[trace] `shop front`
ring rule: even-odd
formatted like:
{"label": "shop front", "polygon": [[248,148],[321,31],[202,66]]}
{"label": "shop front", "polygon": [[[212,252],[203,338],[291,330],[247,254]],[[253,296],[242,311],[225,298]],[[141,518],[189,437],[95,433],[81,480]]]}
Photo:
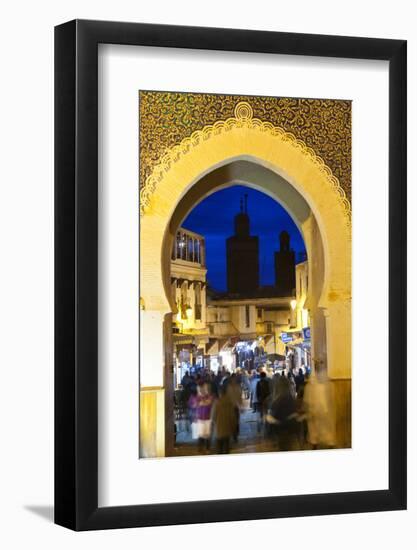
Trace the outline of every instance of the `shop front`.
{"label": "shop front", "polygon": [[281,341],[285,344],[286,354],[286,367],[291,370],[302,367],[307,371],[311,371],[311,336],[310,327],[306,327],[300,330],[287,331],[280,334]]}
{"label": "shop front", "polygon": [[178,388],[183,378],[187,372],[192,375],[193,375],[205,367],[204,342],[201,342],[198,338],[184,335],[176,335],[174,338],[173,363],[174,388]]}

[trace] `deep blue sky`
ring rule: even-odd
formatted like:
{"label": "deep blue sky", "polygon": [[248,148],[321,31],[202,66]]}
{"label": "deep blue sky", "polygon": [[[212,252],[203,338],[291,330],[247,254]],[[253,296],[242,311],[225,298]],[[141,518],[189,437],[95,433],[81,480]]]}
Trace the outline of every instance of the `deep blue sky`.
{"label": "deep blue sky", "polygon": [[279,249],[279,232],[285,229],[291,236],[290,246],[296,253],[305,251],[303,239],[298,229],[284,208],[268,196],[251,188],[240,185],[236,185],[215,193],[206,198],[193,209],[182,224],[183,227],[204,236],[206,241],[207,278],[210,286],[217,290],[226,291],[226,238],[234,234],[234,217],[240,210],[240,200],[246,192],[248,196],[248,212],[250,219],[250,229],[251,235],[259,235],[260,282],[262,286],[274,284],[274,252]]}

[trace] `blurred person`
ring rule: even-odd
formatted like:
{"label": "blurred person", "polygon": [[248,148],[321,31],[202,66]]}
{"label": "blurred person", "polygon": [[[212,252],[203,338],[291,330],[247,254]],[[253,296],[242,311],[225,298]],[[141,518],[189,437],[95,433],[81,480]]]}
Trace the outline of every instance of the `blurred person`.
{"label": "blurred person", "polygon": [[295,381],[297,396],[298,394],[298,393],[301,389],[302,386],[304,386],[305,380],[304,372],[302,367],[299,367],[298,371],[295,377]]}
{"label": "blurred person", "polygon": [[260,378],[257,384],[256,388],[256,392],[258,403],[258,408],[260,415],[260,420],[263,424],[264,417],[267,411],[269,401],[268,400],[271,392],[270,381],[267,377],[265,372],[263,370],[260,374]]}
{"label": "blurred person", "polygon": [[210,391],[216,399],[218,396],[218,391],[219,387],[217,382],[216,375],[212,371],[208,374],[208,378],[207,380],[209,384],[210,388]]}
{"label": "blurred person", "polygon": [[187,371],[182,380],[183,392],[182,397],[183,401],[187,404],[191,395],[193,391],[196,392],[197,388],[195,377],[192,375]]}
{"label": "blurred person", "polygon": [[284,422],[285,420],[296,412],[296,406],[295,399],[292,393],[291,387],[291,383],[289,379],[278,376],[273,381],[270,400],[270,413],[274,418],[280,422]]}
{"label": "blurred person", "polygon": [[183,387],[184,388],[190,383],[192,382],[192,378],[188,370],[187,369],[184,375],[181,380],[181,384]]}
{"label": "blurred person", "polygon": [[305,385],[304,390],[304,405],[306,413],[308,430],[308,439],[313,448],[331,448],[335,446],[336,437],[335,428],[336,421],[335,417],[334,398],[332,388],[325,372],[318,372],[314,371]]}
{"label": "blurred person", "polygon": [[236,374],[232,374],[226,387],[226,391],[229,398],[233,405],[235,413],[235,426],[233,434],[233,438],[235,442],[237,442],[239,431],[240,409],[242,405],[242,389],[237,377]]}
{"label": "blurred person", "polygon": [[258,410],[258,401],[256,389],[259,379],[258,371],[254,370],[251,373],[251,377],[249,382],[250,390],[250,406],[255,414]]}
{"label": "blurred person", "polygon": [[215,381],[217,389],[219,390],[220,386],[221,386],[222,380],[224,376],[224,375],[223,371],[219,368],[216,375],[215,376]]}
{"label": "blurred person", "polygon": [[231,400],[226,387],[221,387],[219,393],[219,398],[213,406],[212,413],[212,418],[216,433],[216,442],[217,452],[220,454],[226,454],[230,452],[230,439],[235,433],[236,416],[234,404]]}
{"label": "blurred person", "polygon": [[277,380],[281,378],[281,375],[279,371],[276,371],[273,376],[271,382],[271,393],[273,389],[273,383],[274,385],[277,381]]}
{"label": "blurred person", "polygon": [[188,418],[191,430],[191,435],[192,439],[198,439],[198,432],[197,415],[198,393],[197,388],[192,388],[187,402],[188,408]]}
{"label": "blurred person", "polygon": [[293,368],[291,371],[290,369],[287,375],[287,379],[289,382],[290,386],[290,390],[294,399],[296,396],[296,385],[294,376],[293,372]]}
{"label": "blurred person", "polygon": [[223,376],[221,382],[221,386],[227,386],[230,380],[230,378],[231,376],[229,371],[225,370],[224,371]]}
{"label": "blurred person", "polygon": [[250,397],[250,383],[248,374],[246,370],[242,371],[242,379],[241,383],[242,389],[244,393],[245,399],[249,399]]}
{"label": "blurred person", "polygon": [[299,438],[300,426],[296,400],[293,394],[289,378],[277,377],[274,380],[271,395],[271,401],[269,411],[266,417],[266,422],[277,436],[280,450],[293,450],[299,447]]}
{"label": "blurred person", "polygon": [[211,413],[214,400],[214,397],[210,390],[210,387],[208,383],[203,383],[199,385],[198,390],[196,408],[198,442],[198,446],[200,453],[204,450],[208,451],[210,447],[211,431]]}

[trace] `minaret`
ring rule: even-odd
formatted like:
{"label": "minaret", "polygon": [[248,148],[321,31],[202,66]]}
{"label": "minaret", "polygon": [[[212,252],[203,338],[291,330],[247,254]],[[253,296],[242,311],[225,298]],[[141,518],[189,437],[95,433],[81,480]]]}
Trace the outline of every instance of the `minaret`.
{"label": "minaret", "polygon": [[230,294],[249,295],[254,293],[258,290],[259,284],[259,247],[258,236],[250,236],[250,219],[248,214],[247,201],[247,193],[240,201],[240,212],[234,217],[234,236],[229,237],[226,241],[227,263],[227,289]]}
{"label": "minaret", "polygon": [[295,291],[296,282],[295,279],[295,253],[290,247],[290,236],[287,231],[282,231],[279,236],[280,244],[280,248],[278,252],[275,252],[275,285],[279,295],[286,296],[292,296]]}

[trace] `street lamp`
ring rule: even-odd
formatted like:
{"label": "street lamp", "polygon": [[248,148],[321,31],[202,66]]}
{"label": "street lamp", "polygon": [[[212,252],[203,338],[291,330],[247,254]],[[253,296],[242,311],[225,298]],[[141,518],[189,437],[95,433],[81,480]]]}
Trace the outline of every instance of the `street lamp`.
{"label": "street lamp", "polygon": [[294,311],[296,308],[297,303],[296,299],[292,299],[290,302],[291,309]]}

